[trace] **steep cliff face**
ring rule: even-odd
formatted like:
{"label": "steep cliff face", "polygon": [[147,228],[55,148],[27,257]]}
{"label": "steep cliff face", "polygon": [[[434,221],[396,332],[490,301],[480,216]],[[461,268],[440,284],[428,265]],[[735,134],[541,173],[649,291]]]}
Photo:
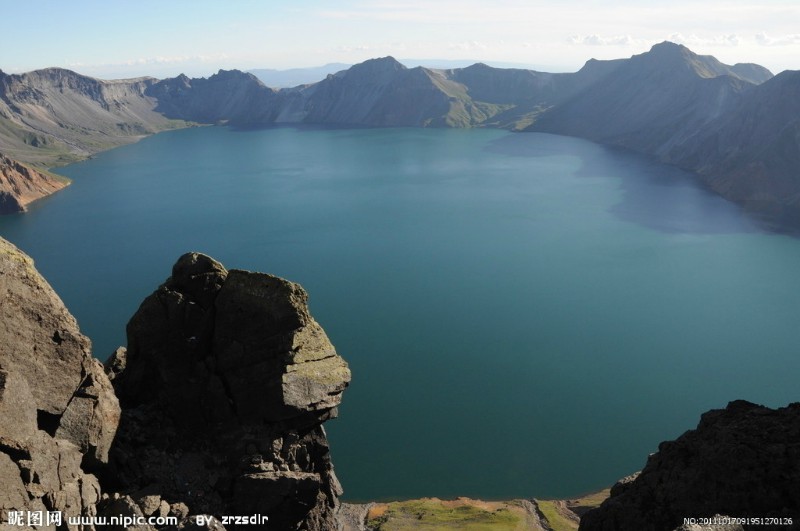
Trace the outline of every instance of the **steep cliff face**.
{"label": "steep cliff face", "polygon": [[65,179],[58,179],[17,162],[0,153],[0,215],[25,211],[28,204],[36,200],[51,194],[67,186],[69,182]]}
{"label": "steep cliff face", "polygon": [[135,141],[143,136],[175,126],[166,117],[155,111],[155,101],[145,95],[145,89],[157,81],[151,78],[105,81],[83,76],[69,70],[51,68],[18,75],[10,75],[0,72],[0,147],[5,154],[24,162],[51,166],[76,161],[103,150]]}
{"label": "steep cliff face", "polygon": [[120,415],[119,405],[101,364],[91,357],[89,340],[80,333],[76,322],[44,279],[34,269],[32,260],[5,240],[0,239],[0,522],[7,523],[11,511],[60,511],[63,518],[95,515],[102,491],[97,477],[89,472],[97,470],[108,458],[108,453]]}
{"label": "steep cliff face", "polygon": [[673,529],[683,524],[683,518],[702,518],[717,515],[787,519],[784,523],[744,525],[744,529],[796,529],[800,503],[800,403],[776,410],[742,401],[729,403],[726,409],[707,412],[702,417],[697,429],[687,432],[676,440],[662,443],[658,452],[650,456],[644,469],[636,476],[620,482],[612,489],[610,498],[598,508],[581,517],[580,531],[611,531],[622,530],[659,531]]}
{"label": "steep cliff face", "polygon": [[183,256],[174,266],[171,278],[146,300],[128,324],[128,350],[118,352],[109,362],[114,385],[124,411],[111,455],[116,487],[128,491],[149,488],[168,500],[184,502],[194,514],[268,514],[270,529],[335,529],[334,514],[341,488],[334,473],[322,422],[336,416],[336,408],[350,379],[350,372],[306,307],[307,295],[300,286],[273,276],[236,270],[229,271],[208,256],[192,253]]}

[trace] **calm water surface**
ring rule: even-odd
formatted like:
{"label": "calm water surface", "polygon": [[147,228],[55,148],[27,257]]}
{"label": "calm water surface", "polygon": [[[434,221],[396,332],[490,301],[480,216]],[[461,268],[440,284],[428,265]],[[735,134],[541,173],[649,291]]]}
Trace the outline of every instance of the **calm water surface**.
{"label": "calm water surface", "polygon": [[800,240],[761,232],[729,204],[693,186],[688,176],[637,157],[566,137],[481,130],[362,129],[358,130],[275,128],[247,132],[211,127],[165,133],[63,169],[75,184],[22,215],[0,218],[0,234],[30,253],[94,342],[96,356],[105,359],[124,339],[124,326],[143,298],[168,276],[172,264],[183,251],[202,250],[234,268],[268,271],[301,283],[311,294],[311,309],[354,372],[338,419],[327,424],[338,473],[349,500],[462,495],[489,498],[571,496],[608,485],[641,467],[660,442],[695,426],[701,412],[740,398],[776,406],[798,400],[800,275]]}

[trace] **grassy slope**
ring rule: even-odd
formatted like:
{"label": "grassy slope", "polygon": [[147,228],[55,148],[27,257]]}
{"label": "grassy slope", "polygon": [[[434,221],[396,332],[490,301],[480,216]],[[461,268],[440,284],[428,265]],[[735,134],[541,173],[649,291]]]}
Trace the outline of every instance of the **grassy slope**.
{"label": "grassy slope", "polygon": [[598,506],[608,497],[610,491],[606,490],[579,498],[568,500],[533,500],[538,514],[531,514],[530,509],[531,505],[519,500],[504,502],[487,502],[462,498],[452,501],[447,501],[434,498],[375,504],[371,506],[367,519],[367,527],[375,531],[440,530],[491,531],[541,530],[564,531],[574,531],[578,529],[579,514]]}

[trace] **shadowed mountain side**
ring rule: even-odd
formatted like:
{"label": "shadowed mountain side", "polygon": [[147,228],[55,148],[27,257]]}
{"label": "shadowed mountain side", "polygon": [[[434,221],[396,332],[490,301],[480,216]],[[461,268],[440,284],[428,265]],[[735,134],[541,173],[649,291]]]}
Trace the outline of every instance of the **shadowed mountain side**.
{"label": "shadowed mountain side", "polygon": [[154,83],[148,87],[145,94],[157,102],[154,110],[169,118],[209,124],[226,123],[241,125],[254,125],[274,122],[283,102],[277,95],[277,91],[267,87],[254,75],[236,70],[220,72],[207,78],[191,79],[184,75]]}
{"label": "shadowed mountain side", "polygon": [[577,74],[553,74],[516,69],[498,69],[479,64],[464,69],[438,70],[419,67],[409,69],[391,57],[370,60],[328,76],[318,83],[281,90],[269,89],[252,75],[236,71],[219,73],[207,79],[190,79],[184,76],[159,82],[148,88],[147,94],[158,101],[157,110],[172,118],[208,123],[224,123],[247,126],[272,123],[303,123],[372,126],[459,127],[487,126],[517,129],[530,123],[537,114],[577,92],[618,67],[621,61],[592,61]]}
{"label": "shadowed mountain side", "polygon": [[449,110],[448,95],[438,87],[427,70],[420,68],[408,69],[391,57],[367,61],[330,77],[301,91],[300,108],[294,104],[288,114],[282,115],[282,120],[312,123],[347,124],[382,126],[427,126],[432,121],[447,114]]}
{"label": "shadowed mountain side", "polygon": [[540,117],[530,129],[538,131],[581,137],[662,157],[674,146],[704,127],[712,120],[734,108],[740,102],[741,94],[755,85],[736,76],[733,70],[712,57],[696,55],[683,46],[670,43],[663,43],[653,47],[651,51],[631,58],[614,70],[612,75],[603,76],[587,88]]}
{"label": "shadowed mountain side", "polygon": [[666,161],[695,171],[708,186],[722,196],[742,204],[747,208],[770,219],[779,226],[787,225],[800,226],[800,100],[800,71],[786,71],[744,94],[738,106],[717,117],[704,128],[674,146],[664,157]]}

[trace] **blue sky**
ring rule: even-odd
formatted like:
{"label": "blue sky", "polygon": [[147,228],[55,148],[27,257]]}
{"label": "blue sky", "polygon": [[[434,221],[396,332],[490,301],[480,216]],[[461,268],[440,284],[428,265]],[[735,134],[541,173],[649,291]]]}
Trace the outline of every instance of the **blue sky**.
{"label": "blue sky", "polygon": [[668,40],[683,43],[697,53],[714,55],[725,63],[756,62],[776,72],[786,69],[800,69],[800,2],[779,0],[671,1],[651,0],[625,1],[569,0],[555,1],[523,0],[378,0],[308,1],[188,0],[39,0],[35,2],[0,0],[4,21],[0,68],[7,72],[21,72],[55,65],[98,77],[172,76],[182,72],[192,75],[208,75],[220,69],[283,68],[316,66],[331,62],[356,63],[372,57],[391,55],[399,59],[468,59],[496,63],[514,63],[551,71],[576,71],[588,58],[611,59],[642,53],[655,43]]}

